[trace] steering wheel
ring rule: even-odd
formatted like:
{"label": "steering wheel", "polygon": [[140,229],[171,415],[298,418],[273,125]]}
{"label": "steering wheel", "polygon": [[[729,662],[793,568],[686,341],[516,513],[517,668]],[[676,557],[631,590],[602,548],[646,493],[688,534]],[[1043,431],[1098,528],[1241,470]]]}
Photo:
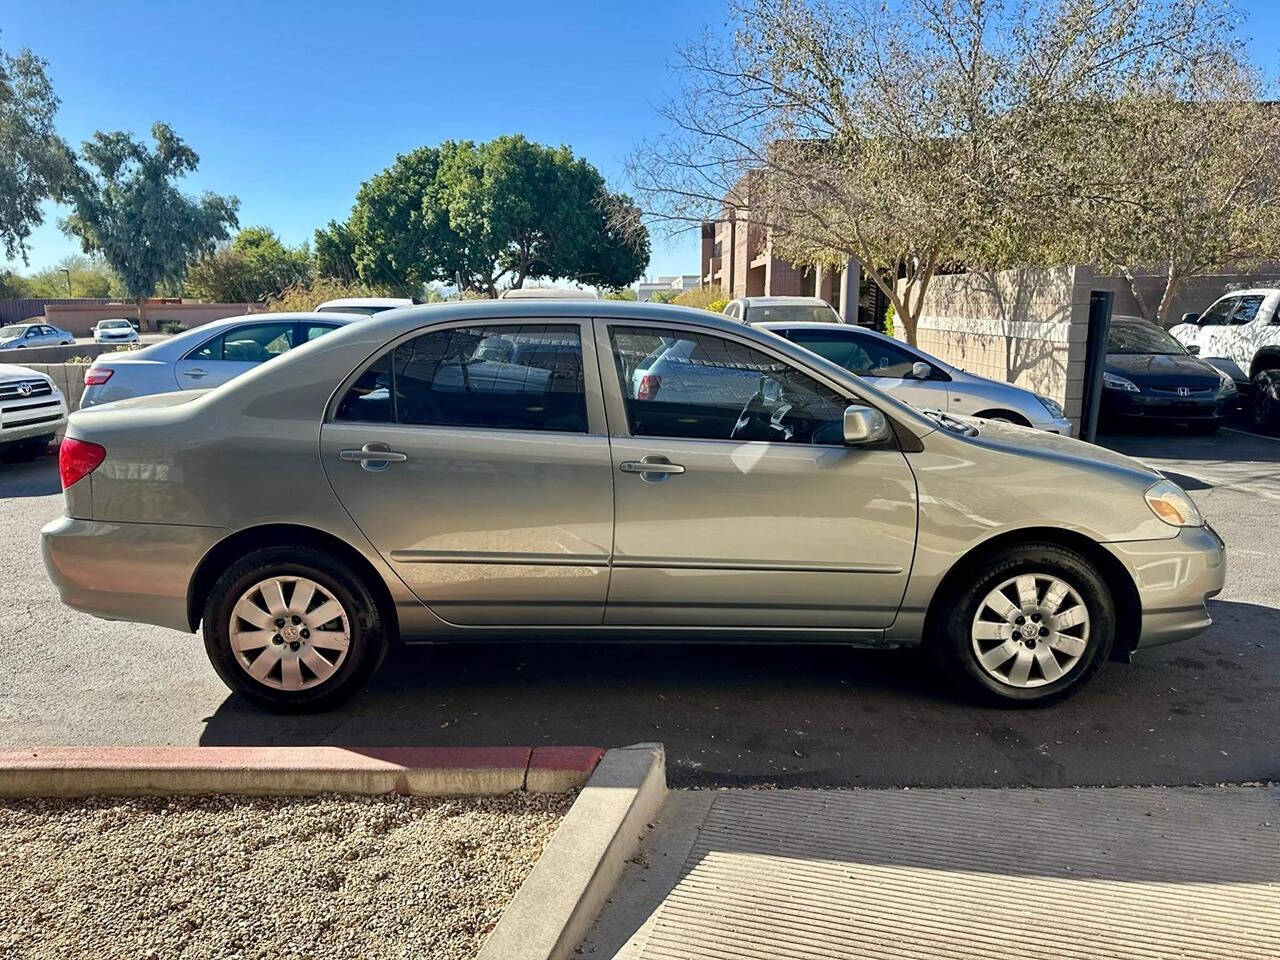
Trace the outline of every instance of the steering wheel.
{"label": "steering wheel", "polygon": [[793,433],[792,429],[785,424],[785,419],[793,407],[791,403],[781,400],[771,413],[767,408],[764,393],[764,377],[760,385],[743,407],[732,431],[729,440],[781,440],[790,439]]}

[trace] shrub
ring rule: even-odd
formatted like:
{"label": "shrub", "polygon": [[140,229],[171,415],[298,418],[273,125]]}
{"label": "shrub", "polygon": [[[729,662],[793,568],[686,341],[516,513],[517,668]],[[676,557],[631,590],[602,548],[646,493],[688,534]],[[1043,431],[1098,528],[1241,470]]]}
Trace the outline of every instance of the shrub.
{"label": "shrub", "polygon": [[384,296],[396,295],[383,288],[371,287],[358,283],[348,283],[336,278],[325,277],[314,279],[310,284],[299,284],[288,287],[279,294],[269,297],[266,302],[267,310],[271,312],[310,312],[317,305],[328,300],[351,297]]}
{"label": "shrub", "polygon": [[173,320],[161,320],[158,324],[158,328],[159,332],[167,334],[178,334],[186,331],[187,327],[179,321]]}
{"label": "shrub", "polygon": [[703,286],[681,292],[670,301],[677,305],[686,306],[708,310],[712,312],[721,312],[728,302],[721,288],[716,286]]}

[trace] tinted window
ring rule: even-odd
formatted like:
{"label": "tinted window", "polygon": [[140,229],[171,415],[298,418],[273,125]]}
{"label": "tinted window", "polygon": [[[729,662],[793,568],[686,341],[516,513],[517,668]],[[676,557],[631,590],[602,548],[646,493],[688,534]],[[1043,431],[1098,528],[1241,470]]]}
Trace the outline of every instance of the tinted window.
{"label": "tinted window", "polygon": [[335,330],[337,327],[326,324],[310,324],[303,326],[302,331],[303,334],[301,342],[305,343],[309,342]]}
{"label": "tinted window", "polygon": [[338,419],[409,424],[559,431],[585,433],[588,427],[579,328],[575,325],[526,324],[522,325],[457,328],[427,333],[395,348],[362,374],[341,401],[336,414]]}
{"label": "tinted window", "polygon": [[876,337],[863,336],[847,331],[834,330],[830,331],[795,331],[788,336],[794,342],[862,376],[903,379],[911,377],[913,364],[922,362],[919,357],[889,341]]}
{"label": "tinted window", "polygon": [[1108,334],[1107,353],[1112,354],[1135,354],[1180,355],[1185,354],[1185,350],[1169,333],[1153,324],[1141,323],[1112,323]]}
{"label": "tinted window", "polygon": [[1231,325],[1241,325],[1250,323],[1255,319],[1265,297],[1258,295],[1248,295],[1239,297],[1237,307],[1230,320]]}
{"label": "tinted window", "polygon": [[768,322],[785,322],[794,323],[807,322],[840,323],[840,318],[831,307],[824,304],[788,304],[758,305],[752,304],[747,307],[746,322],[754,324]]}
{"label": "tinted window", "polygon": [[220,361],[260,363],[285,352],[293,346],[294,327],[293,323],[263,323],[234,328],[208,342],[189,355],[188,359],[208,361]]}
{"label": "tinted window", "polygon": [[1227,317],[1236,304],[1238,298],[1227,298],[1215,304],[1202,314],[1196,322],[1200,326],[1207,326],[1224,325],[1227,321]]}
{"label": "tinted window", "polygon": [[697,439],[841,444],[843,412],[849,402],[836,392],[785,363],[738,342],[707,335],[667,329],[616,327],[610,329],[614,357],[632,435]]}

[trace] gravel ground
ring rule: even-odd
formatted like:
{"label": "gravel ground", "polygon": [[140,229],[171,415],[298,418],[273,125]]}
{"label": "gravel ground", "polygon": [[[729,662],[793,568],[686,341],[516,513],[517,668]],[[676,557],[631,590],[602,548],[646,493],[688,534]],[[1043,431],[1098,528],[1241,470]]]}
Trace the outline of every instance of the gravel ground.
{"label": "gravel ground", "polygon": [[571,805],[572,796],[514,794],[495,798],[439,799],[388,797],[255,798],[227,797],[0,801],[0,860],[9,876],[0,887],[0,958],[183,958],[461,958],[474,956]]}

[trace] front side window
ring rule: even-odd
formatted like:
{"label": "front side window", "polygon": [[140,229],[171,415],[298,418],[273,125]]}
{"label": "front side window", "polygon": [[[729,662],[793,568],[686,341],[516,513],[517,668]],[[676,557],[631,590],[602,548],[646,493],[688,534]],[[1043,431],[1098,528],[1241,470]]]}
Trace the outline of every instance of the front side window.
{"label": "front side window", "polygon": [[293,323],[263,323],[234,328],[208,342],[189,355],[188,359],[212,362],[219,361],[261,363],[287,351],[293,346],[294,327]]}
{"label": "front side window", "polygon": [[524,324],[454,328],[427,333],[397,346],[364,371],[343,397],[335,414],[337,420],[500,429],[587,433],[587,417],[580,334],[578,325]]}
{"label": "front side window", "polygon": [[1230,314],[1236,303],[1238,298],[1233,297],[1222,300],[1214,304],[1197,319],[1197,326],[1210,326],[1225,325]]}
{"label": "front side window", "polygon": [[760,441],[840,445],[843,441],[842,415],[849,402],[840,394],[793,367],[745,344],[711,335],[664,328],[611,327],[610,335],[631,436],[713,440]]}

